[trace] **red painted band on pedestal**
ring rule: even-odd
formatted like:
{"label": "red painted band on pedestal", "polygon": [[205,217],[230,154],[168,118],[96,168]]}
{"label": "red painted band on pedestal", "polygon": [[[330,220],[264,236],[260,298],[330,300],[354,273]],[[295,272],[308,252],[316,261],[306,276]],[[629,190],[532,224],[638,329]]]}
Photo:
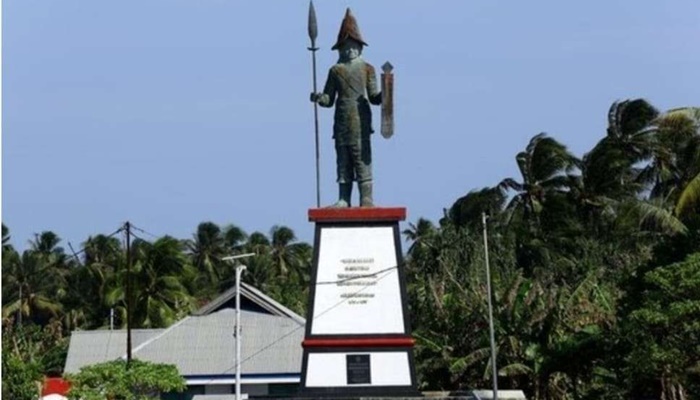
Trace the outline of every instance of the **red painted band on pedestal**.
{"label": "red painted band on pedestal", "polygon": [[348,208],[324,208],[308,209],[308,215],[309,221],[316,222],[361,221],[403,221],[406,217],[406,208],[402,207],[350,207]]}
{"label": "red painted band on pedestal", "polygon": [[305,339],[302,343],[303,348],[323,347],[360,347],[364,348],[369,347],[413,347],[415,343],[414,339],[410,337],[406,337],[402,338],[373,338],[351,339]]}

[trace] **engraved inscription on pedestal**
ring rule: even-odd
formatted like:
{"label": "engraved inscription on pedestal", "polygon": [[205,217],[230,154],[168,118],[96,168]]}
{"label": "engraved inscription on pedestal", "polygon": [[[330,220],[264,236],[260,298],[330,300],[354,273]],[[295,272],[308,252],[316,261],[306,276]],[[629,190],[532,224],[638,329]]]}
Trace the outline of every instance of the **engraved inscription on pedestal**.
{"label": "engraved inscription on pedestal", "polygon": [[370,355],[368,354],[346,354],[347,378],[347,384],[371,384]]}
{"label": "engraved inscription on pedestal", "polygon": [[393,227],[387,226],[375,227],[324,227],[320,233],[322,245],[319,251],[312,319],[311,334],[316,335],[380,334],[405,334],[404,314],[402,305],[397,253]]}
{"label": "engraved inscription on pedestal", "polygon": [[337,286],[349,289],[344,291],[340,294],[340,300],[347,300],[347,305],[366,305],[371,299],[375,297],[375,293],[369,289],[377,284],[377,275],[374,266],[374,258],[370,257],[364,258],[345,258],[340,260],[341,266],[341,272],[337,274],[338,280]]}

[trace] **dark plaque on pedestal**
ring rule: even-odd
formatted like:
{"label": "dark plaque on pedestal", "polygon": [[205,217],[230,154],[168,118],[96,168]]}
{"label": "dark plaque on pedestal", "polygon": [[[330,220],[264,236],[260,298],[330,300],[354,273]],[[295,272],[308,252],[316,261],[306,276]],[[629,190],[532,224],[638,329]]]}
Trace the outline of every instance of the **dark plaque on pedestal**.
{"label": "dark plaque on pedestal", "polygon": [[370,365],[370,355],[368,354],[361,355],[355,354],[349,354],[346,356],[347,372],[347,384],[371,384]]}

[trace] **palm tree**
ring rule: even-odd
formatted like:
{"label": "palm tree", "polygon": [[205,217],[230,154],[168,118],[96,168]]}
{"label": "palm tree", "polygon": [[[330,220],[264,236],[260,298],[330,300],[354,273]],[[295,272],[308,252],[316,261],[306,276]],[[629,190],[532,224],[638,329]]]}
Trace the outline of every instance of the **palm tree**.
{"label": "palm tree", "polygon": [[69,271],[69,262],[63,250],[59,245],[60,239],[56,234],[50,231],[45,231],[40,234],[36,234],[34,240],[30,242],[30,249],[24,251],[21,257],[15,254],[3,262],[3,318],[17,312],[18,318],[28,319],[41,324],[46,324],[53,318],[59,317],[63,311],[62,301],[65,297],[67,292],[66,277]]}
{"label": "palm tree", "polygon": [[45,255],[31,250],[23,251],[22,257],[14,257],[2,264],[3,318],[16,314],[18,322],[30,320],[42,324],[47,323],[50,319],[59,317],[63,309],[60,300],[65,286],[63,282],[64,278]]}
{"label": "palm tree", "polygon": [[689,107],[670,110],[660,115],[650,124],[656,136],[656,144],[652,160],[642,171],[640,180],[651,185],[651,197],[660,198],[669,198],[673,200],[678,197],[679,191],[700,172],[700,108]]}
{"label": "palm tree", "polygon": [[506,202],[506,197],[504,191],[499,187],[493,188],[484,188],[479,191],[471,191],[456,201],[449,210],[448,214],[450,221],[458,226],[469,226],[473,228],[481,226],[483,212],[490,216],[497,216],[501,213]]}
{"label": "palm tree", "polygon": [[3,274],[2,283],[2,306],[4,307],[10,303],[10,291],[6,289],[6,271],[9,271],[11,265],[15,265],[20,262],[19,255],[10,243],[10,234],[9,230],[3,222],[2,227],[2,270]]}
{"label": "palm tree", "polygon": [[638,179],[640,171],[636,165],[651,158],[656,145],[652,123],[659,113],[650,103],[643,99],[635,99],[614,102],[609,109],[607,135],[588,153],[583,157],[583,168],[586,172],[583,176],[583,186],[588,194],[587,198],[592,199],[603,197],[617,200],[632,197],[642,190],[643,186]]}
{"label": "palm tree", "polygon": [[[182,242],[169,236],[165,236],[151,243],[139,239],[134,241],[132,248],[132,272],[131,283],[133,312],[132,319],[134,327],[151,328],[166,327],[193,310],[195,303],[193,298],[181,281],[181,276],[189,274],[187,270],[191,268],[185,255]],[[125,317],[126,296],[124,282],[126,275],[126,269],[121,269],[113,286],[107,297],[108,302],[115,304],[120,302],[119,311]]]}
{"label": "palm tree", "polygon": [[431,221],[420,217],[416,223],[409,223],[409,228],[402,232],[406,240],[411,242],[407,252],[407,268],[417,271],[419,270],[425,273],[437,273],[438,269],[437,256],[440,250],[440,232]]}
{"label": "palm tree", "polygon": [[108,236],[100,234],[89,238],[83,243],[84,255],[82,264],[72,269],[68,277],[68,283],[69,292],[65,302],[69,310],[64,317],[66,326],[71,329],[86,327],[95,328],[107,325],[110,309],[116,304],[109,304],[106,299],[107,293],[115,279],[115,275],[124,264],[124,253],[118,238]]}
{"label": "palm tree", "polygon": [[247,233],[239,227],[233,224],[228,224],[230,225],[225,226],[222,232],[225,244],[229,252],[234,253],[240,252],[247,238]]}
{"label": "palm tree", "polygon": [[283,226],[273,226],[270,231],[271,243],[270,254],[273,277],[268,283],[266,288],[272,297],[296,311],[303,314],[306,308],[307,297],[313,251],[309,244],[297,241],[295,234],[290,228]]}
{"label": "palm tree", "polygon": [[2,227],[2,247],[3,253],[7,251],[14,251],[13,247],[9,242],[11,238],[9,230],[9,229],[3,222]]}
{"label": "palm tree", "polygon": [[686,186],[680,194],[674,210],[675,214],[676,215],[682,218],[690,218],[694,217],[697,218],[700,213],[700,173],[697,174]]}
{"label": "palm tree", "polygon": [[515,234],[517,241],[517,251],[518,263],[529,275],[538,267],[546,265],[549,260],[549,252],[543,241],[547,235],[556,237],[565,236],[556,232],[576,229],[569,224],[561,226],[570,209],[569,200],[570,187],[572,176],[579,162],[562,143],[541,133],[532,138],[525,150],[516,155],[516,159],[522,178],[522,183],[512,178],[504,179],[498,186],[503,190],[514,190],[515,194],[506,207],[504,220],[511,228],[509,234]]}
{"label": "palm tree", "polygon": [[278,226],[276,225],[271,228],[270,235],[271,239],[271,255],[274,261],[275,274],[280,278],[288,278],[291,274],[298,278],[302,277],[304,269],[308,269],[311,260],[307,258],[309,254],[310,246],[306,243],[298,242],[293,230],[285,226]]}
{"label": "palm tree", "polygon": [[187,242],[187,246],[194,266],[206,278],[204,286],[209,288],[216,287],[221,279],[221,272],[223,265],[221,258],[229,254],[226,244],[226,240],[219,226],[212,222],[203,222],[198,225],[196,233],[193,235],[193,239]]}
{"label": "palm tree", "polygon": [[519,216],[532,226],[540,226],[540,216],[547,201],[558,194],[567,193],[570,180],[568,176],[577,166],[578,161],[565,147],[554,139],[541,132],[532,138],[525,150],[517,155],[516,159],[522,178],[522,183],[512,178],[506,178],[499,184],[499,188],[516,191],[515,195],[510,201],[506,208],[508,212]]}
{"label": "palm tree", "polygon": [[700,198],[700,107],[687,107],[670,110],[660,115],[654,122],[655,127],[660,145],[658,153],[645,171],[647,178],[653,185],[651,189],[652,197],[663,199],[673,205],[675,216],[680,217],[685,220],[691,219],[699,210],[698,206]]}
{"label": "palm tree", "polygon": [[406,239],[407,240],[412,242],[411,246],[409,247],[408,254],[411,254],[418,248],[429,246],[430,237],[435,234],[437,229],[431,221],[421,217],[418,219],[417,223],[409,223],[409,228],[402,232]]}
{"label": "palm tree", "polygon": [[[614,231],[622,235],[628,235],[632,232],[647,231],[674,234],[686,232],[686,226],[674,216],[668,201],[678,183],[682,179],[680,171],[688,167],[678,167],[677,163],[687,157],[678,156],[687,153],[695,128],[688,129],[688,124],[679,124],[677,112],[661,114],[644,99],[617,101],[609,108],[607,136],[585,155],[581,164],[581,177],[572,177],[572,196],[579,210],[579,215],[591,231],[599,235],[608,235]],[[644,193],[650,193],[651,198],[645,199]]]}
{"label": "palm tree", "polygon": [[615,145],[623,149],[629,157],[631,157],[636,161],[644,160],[650,157],[653,146],[653,130],[649,125],[658,116],[659,112],[650,103],[643,99],[634,99],[632,100],[616,101],[611,105],[608,115],[608,121],[607,138],[611,140]]}
{"label": "palm tree", "polygon": [[[260,232],[254,232],[248,236],[246,243],[242,246],[245,253],[253,253],[256,255],[246,259],[245,263],[247,267],[247,272],[242,276],[244,281],[266,292],[268,283],[275,279],[274,272],[276,269],[272,256],[270,240],[266,235]],[[234,285],[235,277],[233,269],[231,269],[230,274],[222,282],[221,289],[226,289]]]}
{"label": "palm tree", "polygon": [[120,242],[118,238],[100,234],[93,237],[89,237],[83,244],[84,254],[83,264],[88,265],[97,263],[113,271],[118,263],[124,258],[123,250]]}
{"label": "palm tree", "polygon": [[684,199],[692,198],[693,187],[692,183],[695,176],[700,174],[700,108],[681,108],[658,115],[647,123],[647,127],[640,130],[646,136],[653,134],[648,163],[638,171],[636,184],[649,192],[649,199],[629,198],[620,204],[620,216],[639,226],[632,226],[635,230],[639,228],[643,231],[661,232],[667,234],[685,233],[688,229],[679,217],[687,220],[691,217],[684,212],[685,202],[679,209],[678,205],[685,188],[690,188],[685,194]]}

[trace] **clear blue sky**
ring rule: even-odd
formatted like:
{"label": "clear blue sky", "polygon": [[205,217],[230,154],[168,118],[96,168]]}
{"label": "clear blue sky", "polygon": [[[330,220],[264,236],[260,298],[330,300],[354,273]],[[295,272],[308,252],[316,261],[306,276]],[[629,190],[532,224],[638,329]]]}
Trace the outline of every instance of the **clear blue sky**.
{"label": "clear blue sky", "polygon": [[[189,238],[201,221],[238,225],[248,232],[267,231],[276,223],[294,228],[301,240],[312,241],[313,228],[306,218],[307,209],[315,205],[313,110],[310,102],[311,72],[307,32],[308,1],[156,0],[85,1],[71,0],[3,0],[2,51],[2,221],[11,229],[13,245],[23,249],[36,232],[53,230],[76,248],[90,235],[113,232],[126,219],[153,234]],[[380,206],[407,206],[410,222],[422,217],[436,220],[459,197],[473,189],[494,185],[504,178],[518,175],[514,158],[533,135],[543,131],[562,141],[579,157],[605,135],[607,109],[617,99],[644,97],[661,109],[700,104],[700,0],[657,1],[399,1],[317,1],[319,86],[323,85],[328,67],[337,59],[331,48],[346,7],[352,8],[368,46],[364,58],[378,67],[388,60],[395,66],[396,135],[390,140],[374,135],[375,201]],[[321,109],[322,203],[331,204],[336,198],[331,110]],[[375,128],[378,132],[379,108],[375,108]]]}

